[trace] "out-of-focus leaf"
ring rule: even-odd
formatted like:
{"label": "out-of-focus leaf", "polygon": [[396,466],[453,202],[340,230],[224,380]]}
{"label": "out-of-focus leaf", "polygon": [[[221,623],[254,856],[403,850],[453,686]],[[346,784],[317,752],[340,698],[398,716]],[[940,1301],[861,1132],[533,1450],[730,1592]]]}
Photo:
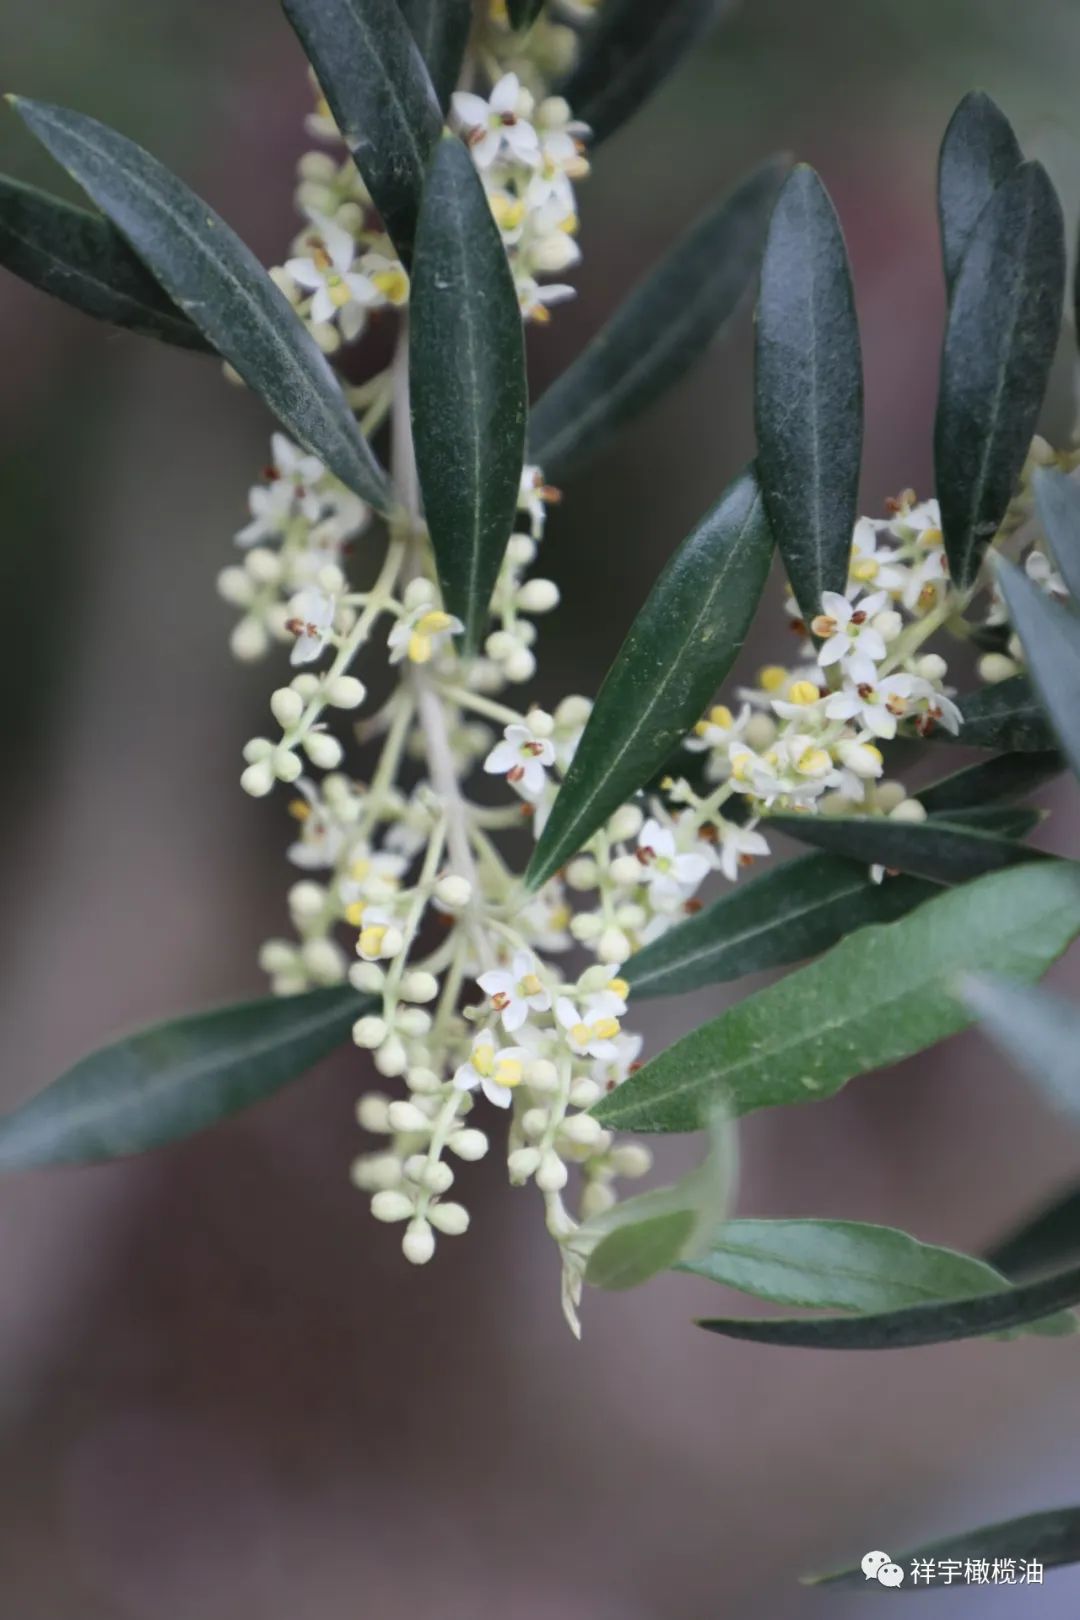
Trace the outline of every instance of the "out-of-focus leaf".
{"label": "out-of-focus leaf", "polygon": [[994,971],[1027,983],[1039,977],[1080,931],[1080,866],[1049,860],[994,873],[937,896],[893,924],[859,930],[818,960],[748,998],[680,1040],[627,1079],[592,1110],[605,1126],[636,1131],[672,1132],[698,1129],[704,1112],[721,1100],[735,1117],[760,1109],[830,1096],[853,1077],[909,1057],[967,1026],[972,1020],[951,991],[960,973]]}
{"label": "out-of-focus leaf", "polygon": [[773,542],[753,470],[741,474],[681,546],[663,571],[606,676],[582,738],[533,855],[525,881],[535,889],[587,841],[610,814],[649,779],[696,722],[714,690],[728,672],[742,644],[767,577]]}
{"label": "out-of-focus leaf", "polygon": [[[985,818],[980,826],[968,826],[934,818],[912,824],[880,816],[782,815],[768,816],[767,826],[825,851],[944,883],[957,883],[1025,861],[1049,859],[1041,852],[985,829]],[[1027,832],[1040,820],[1038,811],[995,807],[994,820],[1009,828]]]}
{"label": "out-of-focus leaf", "polygon": [[617,130],[662,83],[682,58],[732,4],[730,0],[624,0],[606,0],[598,19],[587,35],[578,63],[558,88],[578,118],[588,124],[597,144]]}
{"label": "out-of-focus leaf", "polygon": [[491,596],[515,518],[523,464],[527,399],[522,321],[506,252],[475,165],[462,143],[449,134],[440,142],[425,188],[417,236],[411,303],[410,386],[416,457],[426,516],[447,611],[464,621],[467,647],[476,649],[485,629]]}
{"label": "out-of-focus leaf", "polygon": [[512,27],[516,30],[523,30],[529,27],[535,22],[543,7],[544,0],[507,0],[507,11]]}
{"label": "out-of-focus leaf", "polygon": [[445,112],[458,81],[467,45],[472,19],[472,0],[397,0],[420,50],[441,106]]}
{"label": "out-of-focus leaf", "polygon": [[926,787],[913,791],[928,813],[947,815],[985,804],[1025,797],[1037,788],[1058,775],[1064,768],[1064,759],[1055,749],[1042,752],[1021,753],[1004,753],[964,768]]}
{"label": "out-of-focus leaf", "polygon": [[1064,582],[1073,600],[1080,600],[1080,485],[1073,479],[1056,470],[1038,468],[1033,476],[1038,514]]}
{"label": "out-of-focus leaf", "polygon": [[1014,1280],[1036,1274],[1066,1262],[1075,1262],[1080,1256],[1080,1188],[1074,1187],[1056,1197],[1034,1215],[1010,1231],[985,1254],[987,1262]]}
{"label": "out-of-focus leaf", "polygon": [[997,1046],[1028,1076],[1056,1108],[1080,1119],[1080,1007],[1058,995],[1031,985],[1013,984],[996,976],[968,976],[958,986],[959,997]]}
{"label": "out-of-focus leaf", "polygon": [[262,1100],[296,1078],[346,1040],[353,1021],[371,1005],[351,990],[334,988],[234,1005],[152,1026],[86,1057],[50,1086],[0,1121],[0,1170],[12,1170],[46,1165],[90,1163],[139,1153],[188,1136]]}
{"label": "out-of-focus leaf", "polygon": [[20,98],[11,98],[27,126],[111,220],[176,305],[264,401],[291,435],[322,460],[347,486],[381,511],[392,503],[387,479],[359,431],[333,371],[280,290],[229,226],[172,173],[133,142],[82,114]]}
{"label": "out-of-focus leaf", "polygon": [[1007,1280],[986,1262],[946,1248],[921,1242],[901,1231],[882,1226],[851,1221],[802,1219],[760,1220],[729,1220],[702,1259],[682,1263],[679,1269],[776,1304],[869,1314],[932,1301],[997,1292]]}
{"label": "out-of-focus leaf", "polygon": [[[943,1560],[986,1561],[992,1566],[998,1559],[1009,1560],[1018,1568],[1024,1563],[1037,1563],[1048,1569],[1080,1561],[1080,1507],[1064,1507],[1030,1514],[975,1529],[970,1529],[899,1554],[895,1560],[908,1572],[915,1561],[935,1566]],[[803,1584],[861,1587],[867,1579],[861,1565],[829,1574],[803,1577]],[[897,1590],[923,1593],[928,1589],[926,1584],[915,1585],[906,1580]],[[961,1591],[967,1583],[935,1581],[934,1586],[953,1585]]]}
{"label": "out-of-focus leaf", "polygon": [[32,285],[92,317],[183,348],[207,353],[211,347],[202,334],[164,293],[116,229],[106,219],[8,177],[0,175],[0,265]]}
{"label": "out-of-focus leaf", "polygon": [[962,98],[948,125],[940,151],[938,177],[938,207],[946,285],[951,288],[978,217],[998,186],[1018,168],[1024,157],[1009,120],[985,92],[972,91]]}
{"label": "out-of-focus leaf", "polygon": [[529,427],[529,455],[550,478],[559,479],[594,455],[615,433],[652,404],[690,369],[737,309],[758,268],[767,221],[786,166],[785,159],[772,158],[748,176],[721,203],[702,217],[625,301],[605,327],[533,407]]}
{"label": "out-of-focus leaf", "polygon": [[939,726],[930,735],[930,741],[1004,751],[1043,754],[1057,750],[1058,739],[1025,674],[1019,674],[1001,682],[986,686],[961,698],[958,703],[963,719],[958,739]]}
{"label": "out-of-focus leaf", "polygon": [[438,98],[420,50],[396,0],[282,0],[284,10],[308,57],[337,124],[399,255],[407,265],[411,256],[427,166],[444,124]]}
{"label": "out-of-focus leaf", "polygon": [[635,1000],[648,996],[677,994],[801,960],[825,950],[860,927],[893,921],[939,892],[937,885],[906,877],[873,883],[866,866],[830,855],[816,854],[783,863],[750,882],[734,887],[701,912],[681,922],[632,957],[624,970]]}
{"label": "out-of-focus leaf", "polygon": [[806,165],[799,165],[786,181],[769,225],[757,312],[755,410],[758,445],[757,467],[768,516],[795,595],[808,623],[820,610],[822,591],[845,591],[856,510],[863,427],[863,390],[860,346],[850,269],[837,215],[817,174]]}
{"label": "out-of-focus leaf", "polygon": [[996,558],[997,576],[1015,629],[1023,645],[1031,678],[1074,773],[1080,776],[1080,619],[1068,608],[1051,600],[1022,570],[1002,558]]}
{"label": "out-of-focus leaf", "polygon": [[966,588],[975,581],[986,548],[1004,517],[1026,457],[1041,406],[1061,324],[1065,267],[1064,229],[1060,205],[1049,178],[1039,163],[1026,162],[997,187],[976,221],[953,285],[943,350],[934,435],[935,474],[950,572],[957,587]]}

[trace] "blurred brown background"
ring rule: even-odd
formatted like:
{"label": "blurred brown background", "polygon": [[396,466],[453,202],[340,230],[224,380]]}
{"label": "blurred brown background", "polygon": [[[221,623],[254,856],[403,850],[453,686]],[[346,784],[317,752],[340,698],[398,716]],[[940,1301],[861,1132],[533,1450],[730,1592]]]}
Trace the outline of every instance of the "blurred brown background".
{"label": "blurred brown background", "polygon": [[[156,1158],[97,1170],[16,1178],[0,1185],[0,1613],[4,1620],[352,1620],[488,1620],[789,1620],[870,1615],[881,1589],[841,1597],[799,1589],[798,1572],[1080,1495],[1080,1364],[1075,1343],[979,1344],[873,1357],[758,1350],[701,1335],[690,1320],[716,1301],[708,1288],[674,1277],[630,1297],[590,1298],[580,1347],[559,1319],[555,1262],[531,1193],[509,1193],[494,1162],[468,1173],[475,1228],[423,1274],[410,1270],[346,1181],[363,1060],[346,1057],[248,1117]],[[256,945],[284,922],[281,803],[252,804],[237,789],[241,742],[262,725],[271,671],[237,669],[224,648],[230,615],[213,594],[270,426],[256,402],[224,386],[216,366],[99,329],[6,278],[0,281],[0,512],[7,790],[2,799],[4,1108],[128,1024],[259,989]],[[953,104],[975,84],[999,97],[1031,151],[1049,161],[1073,220],[1080,181],[1080,7],[1067,0],[747,0],[739,16],[600,157],[585,192],[581,295],[533,345],[537,380],[554,373],[694,210],[767,151],[787,147],[820,167],[843,215],[857,277],[868,383],[867,510],[905,483],[928,493],[930,424],[942,308],[933,201],[935,150]],[[283,256],[307,89],[299,52],[273,0],[6,0],[0,20],[4,87],[82,107],[142,140],[213,201],[269,263]],[[744,1211],[882,1218],[929,1239],[976,1247],[1080,1167],[1080,1137],[1048,1116],[974,1037],[815,1108],[752,1119],[744,1130]],[[546,569],[574,592],[547,632],[544,695],[592,689],[663,558],[751,450],[748,321],[692,380],[576,487],[551,526]],[[1072,1615],[1080,1577],[1064,1572],[1042,1589],[953,1592],[951,1614]],[[0,167],[62,187],[7,115]],[[724,1001],[720,993],[648,1011],[653,1046]],[[1075,849],[1071,790],[1058,789],[1052,841]],[[1068,426],[1064,365],[1056,428]]]}

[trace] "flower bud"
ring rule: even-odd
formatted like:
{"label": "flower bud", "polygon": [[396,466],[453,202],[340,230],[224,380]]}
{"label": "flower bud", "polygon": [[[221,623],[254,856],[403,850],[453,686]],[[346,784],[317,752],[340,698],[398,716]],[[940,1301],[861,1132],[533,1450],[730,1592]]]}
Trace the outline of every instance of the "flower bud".
{"label": "flower bud", "polygon": [[617,927],[609,926],[603,930],[596,948],[597,956],[605,963],[617,965],[625,961],[631,954],[631,945],[625,933]]}
{"label": "flower bud", "polygon": [[424,1219],[415,1219],[409,1225],[403,1238],[402,1247],[404,1257],[414,1265],[423,1265],[430,1261],[434,1253],[435,1240],[431,1225]]}
{"label": "flower bud", "polygon": [[376,1220],[390,1223],[409,1219],[412,1215],[415,1207],[413,1197],[404,1191],[393,1189],[376,1192],[371,1203],[371,1211]]}
{"label": "flower bud", "polygon": [[316,584],[323,593],[332,597],[336,595],[344,589],[346,582],[344,574],[338,565],[334,563],[327,563],[320,568],[316,577]]}
{"label": "flower bud", "polygon": [[350,710],[360,707],[366,695],[366,689],[362,682],[353,676],[341,675],[329,681],[325,687],[326,702],[339,709]]}
{"label": "flower bud", "polygon": [[507,677],[511,682],[519,684],[531,679],[536,669],[536,658],[525,646],[518,646],[512,654],[505,661],[504,670]]}
{"label": "flower bud", "polygon": [[617,1202],[616,1194],[606,1182],[590,1181],[583,1190],[581,1198],[581,1212],[584,1218],[588,1218],[603,1214],[612,1208]]}
{"label": "flower bud", "polygon": [[574,1107],[585,1109],[591,1108],[600,1098],[602,1094],[602,1088],[597,1082],[587,1077],[578,1077],[572,1084],[569,1095],[569,1100]]}
{"label": "flower bud", "polygon": [[282,571],[281,560],[277,553],[263,547],[257,547],[247,552],[245,559],[245,568],[249,575],[257,584],[274,585],[281,579]]}
{"label": "flower bud", "polygon": [[643,812],[635,805],[627,804],[622,806],[609,818],[608,831],[610,839],[614,842],[624,842],[636,838],[643,824]]}
{"label": "flower bud", "polygon": [[527,1137],[536,1139],[544,1135],[547,1128],[549,1118],[547,1109],[540,1107],[534,1107],[525,1111],[521,1119],[521,1126],[523,1134]]}
{"label": "flower bud", "polygon": [[362,1129],[372,1134],[388,1134],[391,1129],[388,1117],[389,1099],[381,1093],[373,1092],[361,1096],[356,1105],[356,1119]]}
{"label": "flower bud", "polygon": [[448,1148],[465,1162],[477,1162],[485,1156],[489,1146],[488,1139],[482,1131],[470,1128],[453,1131],[448,1139]]}
{"label": "flower bud", "polygon": [[469,1227],[469,1216],[467,1210],[461,1204],[454,1202],[443,1202],[435,1205],[429,1212],[431,1224],[440,1232],[446,1235],[462,1235]]}
{"label": "flower bud", "polygon": [[242,755],[246,763],[254,763],[271,757],[275,751],[275,744],[268,739],[257,737],[249,740],[243,748]]}
{"label": "flower bud", "polygon": [[502,630],[495,630],[485,640],[485,653],[497,663],[501,663],[513,655],[519,648],[520,644],[517,638],[509,632]]}
{"label": "flower bud", "polygon": [[535,1177],[538,1188],[544,1192],[559,1192],[567,1185],[569,1173],[566,1165],[555,1151],[550,1150],[543,1155]]}
{"label": "flower bud", "polygon": [[240,784],[243,791],[254,797],[263,797],[270,793],[275,779],[273,767],[269,760],[261,760],[248,766],[241,775]]}
{"label": "flower bud", "polygon": [[398,1015],[397,1023],[402,1032],[409,1037],[418,1038],[427,1034],[431,1030],[432,1020],[430,1014],[422,1008],[414,1006],[403,1009]]}
{"label": "flower bud", "polygon": [[432,1001],[438,993],[439,985],[435,976],[426,970],[414,969],[406,972],[401,980],[401,994],[403,999],[416,1003],[426,1003]]}
{"label": "flower bud", "polygon": [[[388,1078],[395,1078],[403,1074],[407,1065],[407,1057],[403,1042],[393,1033],[375,1052],[374,1062],[377,1072]],[[397,1125],[395,1129],[408,1128]],[[412,1106],[406,1103],[405,1107]],[[391,1111],[395,1105],[391,1105]]]}
{"label": "flower bud", "polygon": [[318,768],[332,770],[341,764],[343,752],[342,746],[338,739],[323,732],[312,731],[304,737],[302,745],[312,763]]}
{"label": "flower bud", "polygon": [[762,751],[768,748],[775,740],[777,733],[776,721],[769,715],[758,712],[751,715],[743,733],[743,739],[748,747],[756,751]]}
{"label": "flower bud", "polygon": [[450,873],[439,879],[435,886],[434,893],[440,904],[450,911],[458,911],[464,909],[472,899],[472,887],[468,880],[456,874]]}
{"label": "flower bud", "polygon": [[982,680],[990,684],[996,684],[1011,677],[1019,672],[1019,666],[1013,659],[1002,653],[987,653],[978,661],[977,672]]}
{"label": "flower bud", "polygon": [[573,937],[583,944],[598,939],[603,929],[603,923],[602,918],[592,913],[584,912],[575,914],[569,925],[569,930]]}
{"label": "flower bud", "polygon": [[316,695],[320,688],[320,678],[310,671],[302,671],[291,679],[290,686],[305,702]]}
{"label": "flower bud", "polygon": [[874,745],[849,741],[842,741],[837,745],[836,754],[841,764],[860,778],[869,779],[880,775],[883,768],[883,755]]}
{"label": "flower bud", "polygon": [[922,678],[934,682],[943,680],[947,672],[948,667],[944,658],[934,652],[924,655],[917,660],[915,667],[916,674]]}
{"label": "flower bud", "polygon": [[288,973],[295,968],[297,960],[297,947],[286,941],[273,939],[265,942],[259,950],[258,963],[263,972],[270,974]]}
{"label": "flower bud", "polygon": [[536,1058],[526,1064],[526,1079],[531,1088],[542,1095],[552,1092],[557,1088],[559,1081],[558,1071],[555,1064],[548,1059]]}
{"label": "flower bud", "polygon": [[301,718],[305,707],[303,698],[292,687],[282,687],[273,692],[270,702],[271,711],[278,724],[286,731],[291,730]]}
{"label": "flower bud", "polygon": [[410,610],[414,608],[433,601],[435,597],[435,588],[432,582],[426,578],[419,576],[409,581],[405,589],[403,597],[404,606]]}
{"label": "flower bud", "polygon": [[545,710],[537,706],[531,706],[527,712],[526,721],[535,737],[544,739],[552,737],[556,728],[554,717]]}
{"label": "flower bud", "polygon": [[297,919],[304,920],[313,919],[321,914],[326,902],[326,891],[321,885],[309,880],[303,880],[293,885],[288,892],[287,901],[291,912]]}
{"label": "flower bud", "polygon": [[350,1178],[354,1187],[360,1190],[373,1193],[398,1187],[401,1180],[401,1164],[397,1156],[391,1153],[358,1155],[350,1167]]}
{"label": "flower bud", "polygon": [[554,581],[538,577],[524,583],[518,593],[518,604],[521,610],[538,615],[551,611],[557,606],[560,599],[560,592]]}
{"label": "flower bud", "polygon": [[514,1150],[508,1156],[507,1165],[510,1182],[516,1186],[523,1185],[538,1169],[540,1162],[540,1153],[534,1148],[527,1147]]}
{"label": "flower bud", "polygon": [[604,1130],[597,1120],[587,1113],[581,1113],[565,1118],[560,1128],[561,1134],[568,1140],[576,1145],[584,1147],[593,1146]]}
{"label": "flower bud", "polygon": [[914,798],[905,798],[889,812],[889,819],[906,823],[921,823],[927,819],[927,813],[925,808],[919,800]]}
{"label": "flower bud", "polygon": [[895,781],[880,781],[873,790],[873,802],[875,807],[887,813],[893,810],[902,801],[908,796],[902,783]]}
{"label": "flower bud", "polygon": [[555,719],[558,726],[566,728],[574,728],[584,725],[589,719],[592,709],[591,700],[579,695],[571,695],[561,701],[555,712]]}
{"label": "flower bud", "polygon": [[872,621],[872,625],[886,643],[891,643],[900,635],[903,629],[903,620],[900,614],[894,610],[888,609],[876,614]]}
{"label": "flower bud", "polygon": [[421,1095],[430,1095],[438,1091],[442,1083],[440,1076],[434,1070],[420,1065],[409,1067],[406,1071],[406,1082],[410,1090]]}
{"label": "flower bud", "polygon": [[217,590],[220,597],[231,605],[241,608],[249,607],[254,598],[255,592],[253,580],[244,568],[233,565],[222,570],[217,577]]}
{"label": "flower bud", "polygon": [[614,882],[621,887],[636,887],[642,880],[642,865],[634,855],[622,855],[615,858],[609,868],[609,875]]}
{"label": "flower bud", "polygon": [[507,547],[507,554],[511,562],[515,565],[523,568],[529,566],[535,558],[537,553],[537,545],[530,535],[517,533],[512,535]]}
{"label": "flower bud", "polygon": [[348,972],[349,982],[358,990],[369,994],[378,993],[382,989],[385,979],[384,971],[376,963],[360,961],[351,965]]}
{"label": "flower bud", "polygon": [[279,780],[287,784],[295,782],[302,773],[302,764],[298,755],[286,748],[279,748],[274,755],[273,764],[275,774]]}
{"label": "flower bud", "polygon": [[308,940],[302,947],[301,954],[304,967],[316,983],[327,986],[341,983],[346,978],[347,964],[343,951],[332,939],[317,939]]}
{"label": "flower bud", "polygon": [[589,857],[581,856],[571,861],[566,870],[566,882],[572,888],[578,891],[585,892],[596,888],[598,883],[598,869],[595,861]]}
{"label": "flower bud", "polygon": [[373,1050],[381,1046],[387,1037],[388,1027],[384,1019],[376,1015],[367,1015],[354,1022],[352,1033],[355,1044],[361,1048]]}
{"label": "flower bud", "polygon": [[652,1166],[653,1156],[649,1148],[639,1143],[623,1143],[613,1149],[611,1155],[611,1164],[616,1174],[627,1179],[638,1179],[648,1174]]}

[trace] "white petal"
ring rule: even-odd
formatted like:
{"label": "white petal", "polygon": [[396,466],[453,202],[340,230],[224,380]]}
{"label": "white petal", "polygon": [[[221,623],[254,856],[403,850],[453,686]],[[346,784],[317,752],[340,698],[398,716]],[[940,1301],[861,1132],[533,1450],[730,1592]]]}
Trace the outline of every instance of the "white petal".
{"label": "white petal", "polygon": [[507,72],[492,89],[489,104],[491,111],[501,115],[515,112],[520,96],[520,82],[517,75],[512,72]]}
{"label": "white petal", "polygon": [[497,1107],[505,1109],[510,1107],[512,1100],[512,1093],[510,1089],[496,1085],[491,1079],[481,1079],[481,1086],[483,1093],[488,1100]]}
{"label": "white petal", "polygon": [[518,763],[517,750],[508,742],[504,741],[495,745],[485,760],[483,768],[487,774],[505,774],[513,768]]}
{"label": "white petal", "polygon": [[[311,259],[289,259],[285,265],[285,270],[297,285],[308,290],[314,290],[323,286],[324,276]],[[290,470],[278,462],[279,469],[286,472]]]}
{"label": "white petal", "polygon": [[452,114],[457,121],[467,128],[473,128],[486,126],[489,114],[488,103],[478,96],[467,92],[455,92],[451,99]]}

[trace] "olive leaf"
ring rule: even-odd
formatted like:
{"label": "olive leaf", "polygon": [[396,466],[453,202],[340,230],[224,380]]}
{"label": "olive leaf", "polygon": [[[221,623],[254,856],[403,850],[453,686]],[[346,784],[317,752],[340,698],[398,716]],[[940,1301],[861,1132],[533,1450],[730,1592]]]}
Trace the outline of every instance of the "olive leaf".
{"label": "olive leaf", "polygon": [[967,826],[932,817],[922,822],[904,822],[884,816],[845,816],[780,814],[767,817],[768,827],[826,851],[944,883],[957,883],[1022,862],[1050,858],[1014,839],[1031,831],[1040,819],[1039,811],[995,806],[991,814]]}
{"label": "olive leaf", "polygon": [[957,705],[963,718],[958,737],[939,727],[929,734],[929,740],[949,744],[1033,754],[1045,754],[1056,750],[1058,741],[1056,734],[1026,675],[1018,674],[1001,682],[985,686],[961,698]]}
{"label": "olive leaf", "polygon": [[282,0],[283,8],[307,55],[338,127],[400,257],[409,264],[428,163],[444,124],[439,101],[420,50],[396,0]]}
{"label": "olive leaf", "polygon": [[388,481],[359,432],[333,371],[280,290],[229,226],[172,173],[132,141],[83,114],[19,98],[10,98],[26,125],[110,219],[170,297],[302,445],[320,458],[347,486],[381,511],[391,504]]}
{"label": "olive leaf", "polygon": [[1013,1279],[1037,1274],[1063,1262],[1073,1262],[1080,1258],[1080,1187],[1073,1186],[1059,1194],[996,1242],[984,1255],[987,1262]]}
{"label": "olive leaf", "polygon": [[57,1164],[90,1163],[138,1153],[187,1137],[262,1100],[299,1076],[347,1039],[351,1024],[372,1004],[349,989],[334,988],[234,1005],[152,1026],[88,1055],[55,1082],[0,1121],[0,1169],[9,1170]]}
{"label": "olive leaf", "polygon": [[949,815],[972,807],[1024,797],[1064,770],[1064,761],[1060,753],[1052,749],[1041,752],[1019,752],[1003,753],[963,768],[926,787],[914,790],[916,796],[928,813]]}
{"label": "olive leaf", "polygon": [[989,1037],[1059,1110],[1080,1119],[1080,1009],[1074,1003],[1041,987],[1011,983],[997,976],[966,975],[959,983],[957,994]]}
{"label": "olive leaf", "polygon": [[[991,1564],[1001,1558],[1015,1565],[1037,1563],[1047,1569],[1080,1561],[1080,1507],[1062,1507],[1029,1514],[977,1528],[965,1530],[897,1555],[896,1562],[909,1568],[915,1562],[936,1566],[940,1560],[985,1561]],[[803,1577],[803,1584],[862,1587],[867,1578],[861,1565],[827,1574]],[[898,1590],[926,1591],[926,1586],[905,1586]],[[956,1581],[956,1588],[961,1591],[965,1586]]]}
{"label": "olive leaf", "polygon": [[631,957],[623,971],[635,1000],[649,996],[678,994],[759,971],[787,965],[823,951],[860,927],[895,920],[940,891],[937,885],[906,876],[874,884],[866,867],[831,855],[815,854],[782,863],[750,882],[734,887],[698,914],[679,923]]}
{"label": "olive leaf", "polygon": [[814,962],[748,998],[680,1040],[627,1079],[592,1110],[604,1126],[637,1131],[673,1132],[698,1129],[704,1112],[722,1099],[735,1117],[766,1107],[816,1100],[833,1094],[851,1078],[917,1053],[969,1025],[972,1015],[957,1002],[952,988],[961,974],[993,971],[1027,983],[1039,977],[1080,931],[1080,866],[1049,859],[993,873],[935,897],[892,924],[861,929]]}
{"label": "olive leaf", "polygon": [[984,552],[1003,520],[1030,446],[1060,330],[1065,272],[1064,228],[1060,204],[1045,170],[1036,162],[1025,162],[993,192],[974,225],[952,288],[942,358],[934,432],[935,475],[950,573],[957,587],[964,590],[975,582]]}
{"label": "olive leaf", "polygon": [[472,0],[397,0],[419,48],[443,112],[448,108],[451,96],[458,82],[468,42],[473,10]]}
{"label": "olive leaf", "polygon": [[589,125],[595,144],[603,141],[631,117],[726,10],[731,9],[731,0],[622,0],[606,0],[598,19],[586,36],[578,63],[558,89],[573,109],[575,116]]}
{"label": "olive leaf", "polygon": [[978,217],[998,186],[1023,163],[1023,154],[1010,122],[987,93],[973,90],[962,98],[951,118],[940,149],[938,173],[938,207],[946,285],[951,289]]}
{"label": "olive leaf", "polygon": [[487,622],[489,604],[515,517],[523,467],[527,397],[523,333],[517,298],[503,243],[475,165],[460,140],[447,134],[438,147],[425,188],[418,229],[411,301],[410,390],[417,465],[426,516],[447,611],[464,621],[467,647],[477,649]]}
{"label": "olive leaf", "polygon": [[212,352],[211,346],[199,330],[165,294],[117,230],[105,218],[6,176],[0,176],[0,265],[28,283],[92,317],[177,346],[201,352]]}
{"label": "olive leaf", "polygon": [[845,592],[857,498],[863,427],[862,365],[853,289],[844,243],[835,210],[817,174],[800,164],[786,180],[770,222],[762,268],[756,323],[755,415],[758,445],[757,466],[768,516],[797,601],[808,623],[820,611],[822,592]]}
{"label": "olive leaf", "polygon": [[545,0],[507,0],[507,13],[512,26],[517,31],[523,30],[531,26],[539,16]]}
{"label": "olive leaf", "polygon": [[776,156],[757,168],[717,205],[706,213],[622,304],[610,321],[532,408],[529,429],[529,457],[557,480],[582,464],[683,377],[736,312],[757,271],[768,220],[787,162]]}
{"label": "olive leaf", "polygon": [[1071,597],[1080,601],[1080,487],[1074,479],[1050,468],[1037,468],[1034,475],[1034,486],[1038,514],[1060,572]]}
{"label": "olive leaf", "polygon": [[663,571],[606,676],[587,725],[525,874],[528,887],[535,889],[586,842],[609,815],[652,776],[699,717],[712,693],[728,672],[747,632],[766,580],[772,549],[772,539],[753,470],[741,474],[681,546]]}
{"label": "olive leaf", "polygon": [[1003,558],[995,558],[997,576],[1014,627],[1023,645],[1031,677],[1074,773],[1080,775],[1080,619],[1070,608],[1054,602],[1020,569]]}

